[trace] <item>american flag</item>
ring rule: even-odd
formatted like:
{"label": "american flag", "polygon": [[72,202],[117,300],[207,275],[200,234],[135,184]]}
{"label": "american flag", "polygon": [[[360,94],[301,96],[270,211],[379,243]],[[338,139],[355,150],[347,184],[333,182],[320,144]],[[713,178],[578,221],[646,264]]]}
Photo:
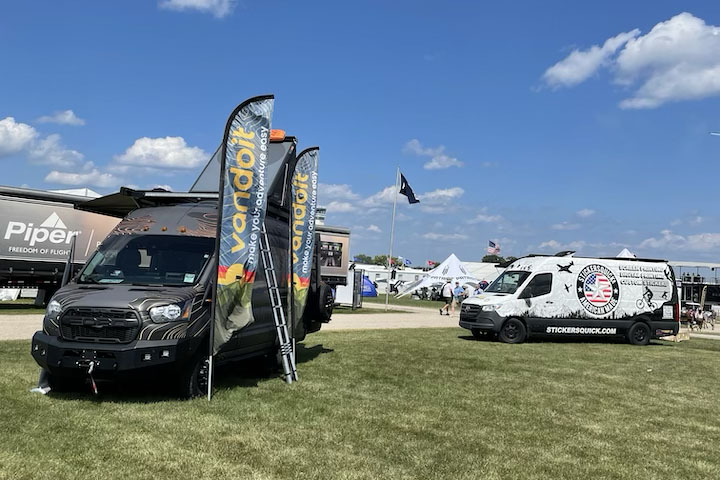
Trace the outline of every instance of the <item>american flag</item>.
{"label": "american flag", "polygon": [[607,277],[601,273],[593,272],[586,278],[584,288],[584,293],[587,300],[595,304],[605,304],[610,301],[612,294],[612,289],[610,283]]}
{"label": "american flag", "polygon": [[487,250],[488,254],[496,254],[500,253],[500,246],[492,241],[489,241]]}

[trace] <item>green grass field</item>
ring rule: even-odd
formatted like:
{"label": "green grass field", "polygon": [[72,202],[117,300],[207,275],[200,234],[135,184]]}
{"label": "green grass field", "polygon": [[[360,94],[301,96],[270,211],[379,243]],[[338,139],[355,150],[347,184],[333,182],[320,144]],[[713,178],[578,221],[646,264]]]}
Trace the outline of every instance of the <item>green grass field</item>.
{"label": "green grass field", "polygon": [[337,479],[560,479],[671,479],[717,479],[720,471],[720,368],[720,342],[696,340],[639,347],[616,343],[538,342],[516,345],[471,340],[461,328],[328,332],[311,335],[299,352],[300,382],[289,387],[273,374],[253,375],[246,363],[221,372],[215,400],[180,401],[155,393],[106,393],[96,398],[86,393],[43,396],[28,393],[39,372],[29,354],[28,341],[0,342],[0,478],[5,479]]}
{"label": "green grass field", "polygon": [[354,310],[350,307],[344,306],[335,306],[333,309],[333,314],[360,314],[358,315],[367,314],[381,314],[386,313],[390,314],[407,313],[406,311],[394,309],[385,311],[381,306],[372,304],[372,306],[363,306],[362,308],[358,308]]}
{"label": "green grass field", "polygon": [[[435,309],[440,308],[444,302],[434,301],[413,299],[408,296],[399,298],[396,298],[390,295],[388,303],[392,305],[409,306],[433,308]],[[379,304],[385,305],[385,295],[383,294],[376,297],[363,297],[363,304],[367,303],[372,305]]]}
{"label": "green grass field", "polygon": [[43,308],[34,307],[34,299],[19,299],[12,301],[0,301],[0,315],[29,314],[43,314],[46,310]]}

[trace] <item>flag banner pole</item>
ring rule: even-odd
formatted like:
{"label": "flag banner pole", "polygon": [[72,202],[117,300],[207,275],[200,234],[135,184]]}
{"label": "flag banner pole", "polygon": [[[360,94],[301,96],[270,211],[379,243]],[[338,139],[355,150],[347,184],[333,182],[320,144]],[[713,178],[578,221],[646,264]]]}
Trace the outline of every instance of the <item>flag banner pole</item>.
{"label": "flag banner pole", "polygon": [[72,272],[73,268],[75,251],[77,235],[73,235],[71,241],[70,250],[61,282],[61,287],[66,285],[72,277]]}
{"label": "flag banner pole", "polygon": [[315,239],[315,228],[318,190],[318,169],[319,147],[305,149],[298,157],[295,170],[292,177],[291,190],[292,201],[291,216],[292,231],[291,246],[292,257],[291,321],[294,333],[295,323],[301,320],[307,300],[313,263],[313,255]]}
{"label": "flag banner pole", "polygon": [[394,197],[392,218],[391,229],[390,246],[388,258],[388,280],[386,289],[385,310],[386,312],[388,310],[391,276],[392,268],[392,251],[394,232],[395,217],[399,187],[398,183],[400,174],[399,167],[398,165],[396,172],[395,189],[395,193]]}
{"label": "flag banner pole", "polygon": [[267,155],[274,102],[274,95],[264,95],[251,98],[237,106],[229,117],[224,131],[220,170],[215,254],[216,280],[213,284],[210,324],[208,370],[208,400],[212,399],[212,393],[214,366],[213,357],[232,336],[234,332],[254,322],[252,307],[252,290],[259,258],[260,244],[260,232],[264,222],[269,182],[265,181]]}

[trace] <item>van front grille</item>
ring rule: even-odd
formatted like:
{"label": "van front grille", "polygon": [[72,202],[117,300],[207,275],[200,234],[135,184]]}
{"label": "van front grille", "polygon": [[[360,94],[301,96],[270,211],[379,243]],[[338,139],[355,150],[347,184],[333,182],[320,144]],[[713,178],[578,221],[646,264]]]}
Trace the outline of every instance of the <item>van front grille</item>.
{"label": "van front grille", "polygon": [[102,343],[129,343],[137,338],[140,326],[140,322],[137,315],[133,310],[96,308],[70,308],[60,317],[60,326],[63,339],[70,341]]}

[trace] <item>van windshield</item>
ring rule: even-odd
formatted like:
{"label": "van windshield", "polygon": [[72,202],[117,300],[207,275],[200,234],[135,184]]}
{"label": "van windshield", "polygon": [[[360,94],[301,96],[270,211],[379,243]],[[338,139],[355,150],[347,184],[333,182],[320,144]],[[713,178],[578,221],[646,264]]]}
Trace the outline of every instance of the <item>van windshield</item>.
{"label": "van windshield", "polygon": [[113,235],[105,240],[88,262],[78,278],[78,283],[154,285],[179,286],[195,284],[202,270],[212,255],[215,243],[214,238],[189,236],[165,235]]}
{"label": "van windshield", "polygon": [[512,271],[508,272],[504,272],[484,290],[487,293],[495,293],[514,294],[517,290],[529,276],[531,272],[519,271]]}

